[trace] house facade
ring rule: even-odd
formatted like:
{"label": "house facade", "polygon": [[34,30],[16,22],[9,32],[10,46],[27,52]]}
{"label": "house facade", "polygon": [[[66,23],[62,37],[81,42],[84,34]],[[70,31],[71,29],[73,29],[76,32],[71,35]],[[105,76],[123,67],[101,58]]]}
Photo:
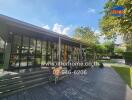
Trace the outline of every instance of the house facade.
{"label": "house facade", "polygon": [[4,15],[0,15],[0,37],[4,42],[3,48],[1,45],[1,53],[3,50],[4,55],[3,60],[3,65],[5,69],[13,70],[14,69],[24,69],[37,67],[46,66],[44,65],[48,63],[48,64],[61,62],[66,63],[70,60],[74,61],[72,62],[77,62],[86,61],[86,53],[84,52],[86,47],[87,47],[87,44],[83,43],[78,40],[74,39],[64,35],[59,34],[55,32],[47,30],[43,28],[24,22],[21,21]]}

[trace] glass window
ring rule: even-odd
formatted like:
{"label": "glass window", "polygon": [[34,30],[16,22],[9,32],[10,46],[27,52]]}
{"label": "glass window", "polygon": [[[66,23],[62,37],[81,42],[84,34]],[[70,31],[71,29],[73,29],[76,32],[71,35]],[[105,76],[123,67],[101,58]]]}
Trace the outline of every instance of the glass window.
{"label": "glass window", "polygon": [[12,54],[19,54],[21,50],[21,36],[17,35],[15,35],[13,36],[12,47]]}
{"label": "glass window", "polygon": [[57,63],[56,62],[58,61],[57,50],[58,52],[57,47],[58,49],[58,44],[54,43],[53,46],[54,44],[53,53],[53,62]]}
{"label": "glass window", "polygon": [[46,63],[46,41],[43,41],[42,44],[42,58],[41,65],[47,64]]}
{"label": "glass window", "polygon": [[78,55],[77,48],[75,47],[73,47],[73,61],[76,61],[74,62],[78,61]]}
{"label": "glass window", "polygon": [[4,46],[5,44],[4,40],[0,37],[0,51],[3,51],[4,50]]}
{"label": "glass window", "polygon": [[28,66],[33,66],[35,61],[35,52],[36,44],[36,40],[34,39],[30,39],[29,53],[28,56]]}
{"label": "glass window", "polygon": [[10,62],[10,66],[17,67],[21,66],[20,65],[20,61],[21,47],[21,40],[22,40],[21,36],[17,35],[14,35],[12,41],[12,46],[11,55]]}
{"label": "glass window", "polygon": [[36,53],[36,58],[41,58],[41,41],[37,40]]}
{"label": "glass window", "polygon": [[42,41],[38,40],[37,39],[36,50],[35,63],[35,65],[41,65],[41,42]]}
{"label": "glass window", "polygon": [[68,60],[72,60],[72,47],[70,46],[68,46]]}
{"label": "glass window", "polygon": [[64,48],[64,62],[67,62],[68,61],[67,56],[68,58],[68,53],[66,52],[68,52],[67,48],[68,50],[67,45],[65,45]]}
{"label": "glass window", "polygon": [[77,60],[79,63],[79,58],[80,52],[80,48],[77,48]]}
{"label": "glass window", "polygon": [[[10,62],[10,66],[15,67],[26,67],[39,65],[40,67],[40,65],[45,63],[46,61],[46,43],[44,40],[42,43],[42,41],[31,38],[24,36],[14,35],[12,41],[13,39],[12,44],[12,48]],[[49,44],[48,53],[50,59],[47,60],[50,60],[51,58],[51,48]]]}
{"label": "glass window", "polygon": [[52,60],[51,55],[52,51],[50,50],[52,50],[51,46],[51,42],[46,42],[48,43],[47,46],[47,53],[46,51],[47,55],[46,53],[46,59],[47,63],[51,63],[51,58]]}
{"label": "glass window", "polygon": [[27,62],[28,60],[29,46],[29,38],[27,37],[23,37],[22,43],[23,41],[22,45],[21,52],[20,56],[21,55],[20,67],[24,67],[29,66],[27,64],[29,63]]}
{"label": "glass window", "polygon": [[3,67],[4,59],[3,61],[4,55],[4,50],[5,44],[4,40],[0,37],[0,68]]}
{"label": "glass window", "polygon": [[63,43],[61,46],[61,62],[64,62],[65,60],[65,54],[64,56],[65,52],[65,45]]}

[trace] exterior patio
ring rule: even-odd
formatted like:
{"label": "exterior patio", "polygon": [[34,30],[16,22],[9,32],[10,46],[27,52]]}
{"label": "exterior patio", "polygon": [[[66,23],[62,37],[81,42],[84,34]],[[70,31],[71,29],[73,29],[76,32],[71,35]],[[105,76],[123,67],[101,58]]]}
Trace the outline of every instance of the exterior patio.
{"label": "exterior patio", "polygon": [[25,91],[19,92],[13,95],[6,98],[1,99],[4,100],[131,100],[132,98],[132,90],[127,86],[116,72],[111,68],[105,67],[107,68],[102,69],[96,68],[87,69],[87,74],[85,75],[72,75],[60,81],[56,84],[52,83],[39,86]]}

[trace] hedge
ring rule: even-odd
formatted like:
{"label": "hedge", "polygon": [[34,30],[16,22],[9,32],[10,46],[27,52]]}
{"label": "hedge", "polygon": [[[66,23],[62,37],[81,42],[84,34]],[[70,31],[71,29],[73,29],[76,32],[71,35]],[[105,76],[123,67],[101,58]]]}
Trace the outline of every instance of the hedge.
{"label": "hedge", "polygon": [[132,59],[132,52],[124,52],[123,56],[124,56],[125,59]]}
{"label": "hedge", "polygon": [[124,52],[124,54],[123,54],[126,64],[132,64],[132,52]]}

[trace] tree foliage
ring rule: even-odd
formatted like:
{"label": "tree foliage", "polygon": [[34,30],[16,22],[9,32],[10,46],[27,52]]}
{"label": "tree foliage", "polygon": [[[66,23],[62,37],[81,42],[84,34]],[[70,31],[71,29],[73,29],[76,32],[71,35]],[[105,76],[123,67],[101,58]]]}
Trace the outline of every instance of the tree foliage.
{"label": "tree foliage", "polygon": [[96,44],[96,52],[98,57],[106,56],[110,56],[114,55],[114,43],[111,41],[107,41],[102,44]]}
{"label": "tree foliage", "polygon": [[106,41],[105,43],[104,41],[104,46],[105,46],[107,51],[106,51],[109,56],[112,56],[114,53],[114,45],[115,45],[113,41]]}
{"label": "tree foliage", "polygon": [[116,48],[115,47],[114,52],[116,55],[123,56],[124,50],[123,48]]}
{"label": "tree foliage", "polygon": [[[100,26],[103,33],[104,34],[108,37],[111,38],[115,37],[117,35],[122,35],[128,47],[132,47],[132,0],[108,0],[105,5],[104,8],[104,15],[100,22]],[[117,17],[115,16],[111,16],[111,15],[110,11],[113,6],[115,6],[116,5],[121,5],[125,7],[124,14],[124,16]]]}
{"label": "tree foliage", "polygon": [[95,35],[94,31],[93,31],[88,27],[78,27],[77,29],[76,27],[74,34],[74,38],[78,39],[83,42],[84,42],[90,45],[93,45],[98,42],[98,36]]}
{"label": "tree foliage", "polygon": [[74,38],[79,40],[80,41],[85,43],[88,44],[89,47],[87,47],[86,52],[85,50],[87,56],[87,60],[90,61],[92,61],[92,63],[95,59],[95,46],[97,42],[98,44],[98,36],[96,36],[94,31],[90,30],[92,29],[88,27],[79,27],[77,28],[76,28],[73,36]]}

